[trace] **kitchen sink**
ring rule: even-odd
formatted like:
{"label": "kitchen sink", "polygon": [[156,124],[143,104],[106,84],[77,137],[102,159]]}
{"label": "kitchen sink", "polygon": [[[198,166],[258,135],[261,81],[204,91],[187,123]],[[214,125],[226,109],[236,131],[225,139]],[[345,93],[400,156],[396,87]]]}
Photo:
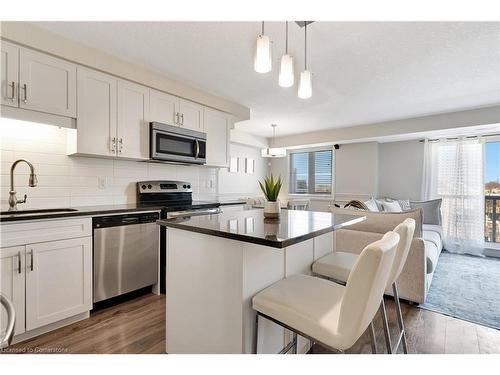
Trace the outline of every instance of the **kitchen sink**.
{"label": "kitchen sink", "polygon": [[53,209],[40,209],[28,210],[8,211],[4,211],[0,212],[0,216],[6,216],[17,215],[15,216],[24,215],[48,214],[54,214],[68,212],[73,212],[78,211],[77,209],[69,208],[57,208]]}

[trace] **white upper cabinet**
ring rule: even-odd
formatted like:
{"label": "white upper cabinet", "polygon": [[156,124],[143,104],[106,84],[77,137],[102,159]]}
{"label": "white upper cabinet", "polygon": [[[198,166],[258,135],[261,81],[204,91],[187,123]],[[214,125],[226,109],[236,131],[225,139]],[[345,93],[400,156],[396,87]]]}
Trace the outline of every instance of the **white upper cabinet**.
{"label": "white upper cabinet", "polygon": [[20,108],[28,109],[58,115],[70,117],[76,117],[76,65],[60,59],[44,54],[27,49],[21,48],[20,52],[19,75],[19,90],[18,95]]}
{"label": "white upper cabinet", "polygon": [[181,127],[194,130],[204,132],[203,117],[203,112],[204,108],[203,106],[187,100],[179,99],[179,122]]}
{"label": "white upper cabinet", "polygon": [[179,126],[178,110],[179,102],[179,98],[150,88],[150,121],[163,123],[165,124]]}
{"label": "white upper cabinet", "polygon": [[[16,335],[25,332],[25,246],[18,246],[14,247],[0,248],[0,292],[5,296],[11,300],[14,306],[16,314],[16,319],[14,333]],[[7,324],[7,317],[4,309],[0,307],[0,337],[4,337]]]}
{"label": "white upper cabinet", "polygon": [[149,88],[141,85],[122,80],[118,80],[118,104],[117,108],[118,112],[117,143],[117,155],[128,158],[137,159],[148,159],[149,153]]}
{"label": "white upper cabinet", "polygon": [[3,41],[1,43],[1,104],[16,107],[18,107],[18,97],[17,92],[19,75],[18,77],[19,67],[19,47]]}
{"label": "white upper cabinet", "polygon": [[72,316],[92,310],[92,299],[91,295],[92,289],[92,237],[78,238],[27,245],[26,250],[26,329],[31,330]]}
{"label": "white upper cabinet", "polygon": [[205,107],[204,112],[204,117],[203,121],[204,125],[204,129],[207,135],[206,163],[208,166],[227,167],[229,162],[229,142],[230,128],[232,120],[231,116],[225,113],[211,109]]}
{"label": "white upper cabinet", "polygon": [[77,75],[78,95],[77,130],[76,143],[76,147],[72,144],[73,149],[69,150],[68,154],[82,154],[108,156],[115,156],[117,147],[116,133],[117,125],[117,99],[116,95],[117,87],[117,80],[115,77],[89,69],[78,67]]}

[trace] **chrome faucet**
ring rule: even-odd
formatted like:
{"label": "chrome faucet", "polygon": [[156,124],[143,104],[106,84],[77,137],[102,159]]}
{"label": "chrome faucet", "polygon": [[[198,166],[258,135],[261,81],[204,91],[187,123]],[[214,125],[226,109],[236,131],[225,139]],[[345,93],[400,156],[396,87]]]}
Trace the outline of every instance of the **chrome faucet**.
{"label": "chrome faucet", "polygon": [[16,193],[14,189],[14,171],[17,165],[21,162],[27,163],[30,168],[29,185],[31,187],[36,187],[37,183],[37,178],[35,174],[33,165],[28,161],[23,159],[19,159],[12,164],[10,171],[10,180],[9,203],[9,211],[17,211],[17,204],[26,203],[27,195],[25,194],[23,200],[17,200]]}

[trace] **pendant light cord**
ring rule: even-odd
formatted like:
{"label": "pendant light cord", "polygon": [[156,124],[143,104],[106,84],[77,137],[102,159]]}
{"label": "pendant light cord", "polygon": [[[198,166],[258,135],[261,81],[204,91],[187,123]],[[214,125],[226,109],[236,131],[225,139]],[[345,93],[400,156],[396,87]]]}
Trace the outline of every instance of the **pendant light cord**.
{"label": "pendant light cord", "polygon": [[286,21],[286,47],[285,54],[288,55],[288,21]]}
{"label": "pendant light cord", "polygon": [[304,29],[305,33],[305,49],[304,62],[305,70],[307,70],[307,22],[305,21]]}

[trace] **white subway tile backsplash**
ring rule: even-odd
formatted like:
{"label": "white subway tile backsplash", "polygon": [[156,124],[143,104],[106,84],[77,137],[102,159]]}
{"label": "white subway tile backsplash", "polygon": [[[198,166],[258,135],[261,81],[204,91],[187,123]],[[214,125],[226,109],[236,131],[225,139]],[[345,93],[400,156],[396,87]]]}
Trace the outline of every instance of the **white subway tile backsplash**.
{"label": "white subway tile backsplash", "polygon": [[8,208],[8,194],[10,187],[9,173],[12,162],[21,158],[26,159],[33,163],[38,179],[38,187],[28,188],[29,167],[23,162],[16,168],[14,180],[19,199],[24,194],[28,195],[27,203],[22,205],[23,209],[112,204],[131,204],[136,202],[136,181],[164,179],[188,181],[193,186],[193,199],[215,199],[217,192],[216,184],[217,178],[217,169],[197,166],[188,166],[98,158],[66,156],[66,135],[67,129],[37,124],[30,127],[13,129],[3,125],[0,128],[0,202],[2,211]]}

